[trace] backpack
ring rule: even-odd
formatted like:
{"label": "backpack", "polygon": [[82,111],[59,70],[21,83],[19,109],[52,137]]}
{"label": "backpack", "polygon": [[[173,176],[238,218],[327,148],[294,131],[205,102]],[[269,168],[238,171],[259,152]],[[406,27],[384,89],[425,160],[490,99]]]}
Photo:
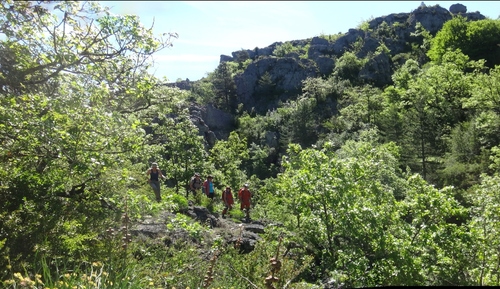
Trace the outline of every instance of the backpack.
{"label": "backpack", "polygon": [[197,181],[196,177],[192,177],[190,183],[191,184],[196,188],[198,186],[194,185],[197,184],[201,187],[203,188],[202,183],[203,183],[201,179],[197,179],[199,180]]}

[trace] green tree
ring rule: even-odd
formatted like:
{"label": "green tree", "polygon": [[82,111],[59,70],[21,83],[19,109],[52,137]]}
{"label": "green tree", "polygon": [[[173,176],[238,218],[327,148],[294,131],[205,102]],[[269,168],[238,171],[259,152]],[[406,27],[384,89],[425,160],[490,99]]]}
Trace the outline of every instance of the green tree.
{"label": "green tree", "polygon": [[349,131],[355,131],[366,128],[377,126],[379,122],[378,117],[383,107],[383,99],[381,91],[368,85],[358,87],[358,86],[345,90],[343,96],[339,101],[339,117],[338,115],[339,122],[343,123],[343,129]]}
{"label": "green tree", "polygon": [[354,52],[350,52],[348,51],[343,54],[337,61],[333,73],[333,75],[338,77],[342,79],[348,80],[354,84],[359,84],[359,74],[366,61],[365,59],[359,59]]}
{"label": "green tree", "polygon": [[276,85],[273,81],[271,75],[267,70],[260,78],[257,83],[257,85],[255,89],[255,93],[261,95],[265,95],[267,99],[273,99],[276,95]]}
{"label": "green tree", "polygon": [[500,252],[499,233],[500,235],[499,218],[500,214],[499,207],[499,197],[498,192],[500,181],[498,174],[492,176],[482,176],[481,183],[470,190],[469,199],[473,204],[471,211],[471,220],[468,225],[470,232],[471,241],[467,252],[471,254],[470,263],[467,271],[471,279],[469,284],[483,286],[498,286],[500,283],[500,276],[499,272],[500,266],[499,260]]}
{"label": "green tree", "polygon": [[[125,196],[125,188],[136,184],[134,168],[129,160],[144,159],[144,140],[146,136],[142,126],[147,123],[142,112],[168,98],[153,93],[158,81],[146,72],[152,62],[151,54],[170,45],[170,35],[165,39],[159,39],[140,24],[136,16],[112,16],[96,2],[56,2],[52,13],[44,3],[4,1],[0,4],[1,40],[0,114],[1,164],[0,221],[2,225],[3,255],[0,265],[4,274],[9,261],[14,272],[24,272],[22,266],[36,265],[34,251],[42,247],[41,255],[54,260],[60,257],[79,264],[81,259],[94,259],[102,254],[103,244],[90,246],[98,240],[97,235],[111,224],[115,213],[109,209],[107,200],[119,200],[118,195]],[[70,227],[74,231],[61,234],[61,229]]]}
{"label": "green tree", "polygon": [[486,65],[491,68],[500,63],[500,47],[496,44],[500,43],[500,20],[495,20],[487,19],[475,21],[467,21],[463,16],[456,16],[451,20],[446,22],[441,30],[436,34],[431,43],[431,47],[427,54],[431,60],[440,63],[444,54],[449,50],[454,51],[458,49],[462,52],[467,55],[473,60],[478,60],[482,59],[486,60]]}
{"label": "green tree", "polygon": [[286,147],[290,143],[297,143],[306,146],[308,146],[315,143],[318,137],[317,130],[318,122],[314,110],[316,103],[315,99],[302,96],[295,100],[289,101],[279,108],[278,109],[276,114],[279,115],[278,123],[280,135],[280,140],[282,144],[282,147]]}
{"label": "green tree", "polygon": [[241,166],[249,157],[246,139],[242,138],[235,132],[231,132],[227,140],[219,140],[209,152],[208,161],[213,167],[214,171],[211,173],[214,177],[219,185],[224,187],[228,185],[233,188],[239,188],[239,186],[247,180],[247,177]]}
{"label": "green tree", "polygon": [[442,65],[432,65],[424,70],[419,70],[418,66],[415,61],[409,60],[394,76],[395,86],[386,89],[386,98],[388,102],[385,107],[383,127],[390,129],[399,140],[391,138],[405,148],[405,163],[415,170],[421,172],[424,178],[431,177],[435,181],[435,173],[441,166],[441,158],[448,149],[445,139],[451,134],[451,128],[467,119],[469,111],[462,109],[462,100],[470,97],[472,86],[472,78],[464,72],[476,63],[468,61],[467,56],[457,52],[451,52],[444,54]]}
{"label": "green tree", "polygon": [[469,280],[461,275],[460,269],[467,265],[467,256],[461,253],[466,247],[464,229],[448,221],[454,218],[463,218],[466,212],[453,197],[452,188],[437,189],[430,185],[418,175],[403,175],[399,168],[399,149],[392,143],[380,145],[376,132],[372,130],[361,133],[359,141],[348,141],[337,151],[327,144],[321,149],[302,149],[296,145],[290,145],[287,157],[283,159],[284,172],[278,175],[275,191],[266,194],[267,202],[275,211],[275,215],[290,230],[295,231],[314,253],[318,266],[314,274],[331,276],[350,287],[367,286],[412,285],[467,284]]}
{"label": "green tree", "polygon": [[231,112],[233,112],[236,108],[236,86],[233,77],[233,72],[230,66],[227,62],[221,62],[214,72],[213,77],[212,83],[215,90],[215,94],[222,100],[216,103],[223,106],[221,107]]}
{"label": "green tree", "polygon": [[162,145],[161,158],[164,159],[163,166],[165,167],[164,173],[173,183],[177,193],[183,187],[187,192],[188,188],[187,185],[194,172],[204,172],[204,161],[206,154],[204,147],[204,139],[199,134],[198,128],[193,125],[186,112],[175,116],[175,118],[159,117],[160,124],[153,130],[153,134],[158,135],[157,142]]}
{"label": "green tree", "polygon": [[[326,144],[323,150],[309,149],[302,150],[298,145],[291,145],[288,152],[289,156],[282,161],[286,172],[278,176],[277,192],[269,194],[271,199],[276,195],[281,201],[282,210],[290,213],[280,215],[280,219],[292,230],[298,230],[305,242],[313,247],[318,260],[323,265],[323,270],[334,272],[335,269],[343,282],[348,282],[349,286],[356,286],[354,281],[361,272],[368,255],[386,249],[375,246],[375,242],[385,242],[383,236],[390,238],[393,229],[397,231],[397,218],[392,188],[397,168],[395,159],[390,152],[390,145],[385,148],[376,149],[368,142],[357,143],[349,142],[344,148],[345,152],[337,154]],[[382,237],[375,241],[374,236]],[[377,231],[386,233],[378,235]],[[274,206],[277,202],[271,202]]]}

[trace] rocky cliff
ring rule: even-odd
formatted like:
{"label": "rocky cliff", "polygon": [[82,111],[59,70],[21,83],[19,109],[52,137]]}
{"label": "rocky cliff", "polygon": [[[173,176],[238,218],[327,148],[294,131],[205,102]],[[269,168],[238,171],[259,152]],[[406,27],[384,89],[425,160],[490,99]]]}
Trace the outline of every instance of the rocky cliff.
{"label": "rocky cliff", "polygon": [[[235,81],[239,100],[247,109],[254,108],[259,112],[264,112],[275,107],[278,102],[300,91],[302,81],[309,77],[327,76],[334,71],[336,62],[346,51],[352,51],[356,43],[361,46],[356,53],[356,56],[362,58],[376,51],[383,45],[388,48],[389,54],[379,54],[369,59],[359,73],[359,78],[363,81],[379,87],[383,87],[391,83],[391,78],[394,68],[393,57],[411,51],[411,44],[422,40],[414,35],[418,23],[433,35],[438,32],[446,21],[452,19],[453,15],[459,14],[471,21],[486,19],[483,15],[478,12],[468,13],[466,6],[459,4],[452,4],[449,11],[437,5],[430,7],[422,5],[410,13],[399,13],[386,16],[378,17],[368,22],[368,26],[363,29],[351,29],[346,33],[335,39],[331,40],[326,37],[315,37],[311,39],[290,41],[294,47],[309,47],[307,51],[307,58],[301,58],[296,54],[285,55],[284,57],[277,57],[273,54],[276,48],[283,43],[277,42],[267,47],[233,52],[231,56],[221,55],[220,61],[234,61],[239,58],[241,53],[246,53],[253,61],[242,74],[236,76]],[[275,101],[261,101],[268,96],[256,93],[259,85],[259,81],[267,72],[280,94]]]}
{"label": "rocky cliff", "polygon": [[[278,107],[279,103],[298,96],[301,92],[302,81],[310,77],[326,77],[334,72],[339,59],[347,52],[352,52],[359,58],[366,59],[356,78],[362,83],[366,83],[382,88],[392,83],[391,77],[396,67],[405,62],[413,46],[422,44],[424,38],[416,33],[419,25],[434,36],[442,27],[444,23],[449,20],[455,15],[462,15],[470,21],[485,19],[483,15],[478,12],[467,12],[467,8],[461,4],[452,4],[448,10],[437,5],[427,7],[423,3],[410,13],[397,13],[375,18],[361,25],[360,29],[350,29],[344,34],[330,36],[314,37],[310,39],[290,41],[291,46],[301,51],[307,51],[302,55],[296,52],[278,56],[276,50],[285,43],[275,42],[267,47],[236,51],[229,55],[220,55],[220,63],[232,61],[239,62],[243,59],[251,59],[251,63],[239,74],[234,77],[238,104],[242,103],[245,110],[263,114]],[[222,137],[226,135],[231,122],[226,114],[211,107],[206,109],[192,108],[191,112],[197,112],[193,116],[198,126],[202,126],[203,133],[210,131],[209,135],[212,143],[214,134]],[[186,81],[169,84],[187,90],[191,89],[194,82]],[[419,60],[422,64],[428,60],[424,53]],[[199,111],[212,111],[213,113],[200,114]],[[218,131],[218,127],[225,128],[223,133]],[[270,84],[265,87],[262,82]],[[385,53],[375,53],[382,50]],[[210,115],[210,119],[205,119]]]}

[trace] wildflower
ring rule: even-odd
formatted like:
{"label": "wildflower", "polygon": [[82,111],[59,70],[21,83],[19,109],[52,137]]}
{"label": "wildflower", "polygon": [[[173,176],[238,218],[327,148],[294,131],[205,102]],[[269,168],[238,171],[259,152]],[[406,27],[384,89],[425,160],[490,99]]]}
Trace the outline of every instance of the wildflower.
{"label": "wildflower", "polygon": [[20,280],[24,279],[23,278],[21,273],[17,272],[13,274],[15,278],[16,278]]}

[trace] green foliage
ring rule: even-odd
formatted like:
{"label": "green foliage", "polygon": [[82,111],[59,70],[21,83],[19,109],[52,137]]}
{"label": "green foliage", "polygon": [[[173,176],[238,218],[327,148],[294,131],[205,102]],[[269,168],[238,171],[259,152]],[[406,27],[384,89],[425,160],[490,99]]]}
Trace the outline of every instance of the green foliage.
{"label": "green foliage", "polygon": [[198,134],[198,130],[190,120],[185,110],[181,115],[177,115],[175,119],[164,116],[157,116],[160,124],[153,127],[153,134],[160,136],[155,139],[155,143],[161,144],[163,148],[158,152],[163,155],[155,160],[163,159],[165,161],[159,162],[166,168],[162,171],[166,177],[172,180],[175,186],[176,192],[178,192],[182,189],[187,189],[187,182],[194,172],[202,172],[205,168],[203,160],[206,156],[203,137]]}
{"label": "green foliage", "polygon": [[340,32],[336,34],[326,34],[322,33],[318,36],[321,38],[328,40],[330,42],[334,42],[341,37],[345,35],[344,33],[340,33]]}
{"label": "green foliage", "polygon": [[209,162],[213,164],[213,170],[211,173],[217,181],[221,190],[227,186],[234,188],[239,188],[246,180],[245,172],[241,170],[241,164],[249,158],[246,139],[242,138],[235,132],[231,132],[227,140],[223,140],[217,141],[213,148],[210,151],[208,158]]}
{"label": "green foliage", "polygon": [[213,83],[206,78],[202,78],[202,79],[194,83],[190,94],[192,99],[199,103],[214,103],[216,98],[215,92],[214,88]]}
{"label": "green foliage", "polygon": [[372,16],[371,18],[365,21],[363,21],[357,25],[356,29],[362,30],[362,31],[366,32],[370,32],[373,30],[371,29],[370,28],[370,21],[374,19],[373,18]]}
{"label": "green foliage", "polygon": [[383,21],[383,22],[379,24],[379,26],[375,29],[375,33],[378,37],[387,38],[391,37],[392,35],[392,31],[391,27],[386,23],[388,22]]}
{"label": "green foliage", "polygon": [[[240,51],[234,61],[222,63],[188,92],[165,86],[147,72],[154,52],[171,45],[170,38],[158,38],[141,25],[137,16],[112,16],[96,2],[57,2],[50,10],[46,3],[9,1],[0,4],[0,55],[0,218],[1,286],[5,288],[37,287],[58,288],[199,288],[207,275],[213,277],[210,287],[232,288],[263,287],[271,271],[270,257],[279,259],[282,267],[274,272],[278,288],[319,288],[319,280],[335,279],[340,287],[404,286],[499,285],[498,194],[500,159],[500,67],[494,67],[498,54],[498,20],[466,21],[459,16],[446,23],[435,39],[418,23],[410,51],[401,55],[392,85],[382,89],[361,85],[357,76],[368,60],[355,57],[364,44],[361,38],[337,60],[333,74],[327,78],[307,78],[302,84],[302,93],[280,103],[278,108],[263,115],[245,112],[237,105],[234,80],[252,62],[246,50]],[[203,196],[199,204],[215,215],[222,210],[219,191],[228,184],[234,191],[248,181],[254,194],[252,217],[269,225],[250,253],[236,241],[244,234],[243,225],[236,231],[198,222],[187,216],[188,201],[181,192],[194,172],[214,175],[217,198],[212,201]],[[204,140],[189,118],[188,101],[209,104],[237,114],[238,128],[207,151]],[[162,202],[155,202],[143,171],[155,160],[169,179],[162,187]],[[132,225],[151,219],[165,221],[168,235],[152,238],[137,234]],[[269,72],[258,80],[257,93],[272,98],[279,93]],[[279,57],[295,52],[305,59],[310,45],[296,46],[286,41],[273,52]],[[373,33],[381,37],[396,37],[401,24],[390,26],[383,22]],[[234,209],[230,221],[239,223],[244,213]],[[391,53],[383,43],[374,53]],[[340,35],[319,36],[334,42]],[[435,62],[426,64],[426,52]],[[369,32],[368,21],[359,26]]]}
{"label": "green foliage", "polygon": [[326,79],[318,78],[308,78],[303,81],[302,90],[304,96],[311,98],[315,98],[318,103],[323,103],[330,99],[334,99],[342,95],[345,89],[350,86],[350,82],[336,78],[333,76],[331,76]]}
{"label": "green foliage", "polygon": [[[452,216],[461,216],[465,212],[451,196],[449,188],[441,191],[433,188],[417,175],[406,177],[398,170],[398,148],[392,144],[378,145],[376,134],[369,132],[362,134],[360,141],[348,141],[337,153],[326,144],[323,150],[309,149],[302,150],[297,146],[290,146],[289,157],[283,160],[285,172],[277,178],[276,193],[268,195],[267,203],[277,211],[289,212],[278,217],[289,229],[299,233],[301,239],[312,247],[316,256],[324,261],[318,273],[335,275],[348,286],[385,286],[397,284],[419,285],[428,284],[445,284],[448,280],[441,278],[450,264],[444,263],[434,267],[439,256],[460,253],[456,251],[446,252],[451,248],[460,248],[456,239],[448,240],[449,235],[460,234],[460,229],[453,225],[448,225],[446,220]],[[432,275],[433,270],[440,272]]]}
{"label": "green foliage", "polygon": [[227,62],[221,62],[213,74],[212,81],[215,94],[216,98],[214,104],[230,112],[234,111],[236,108],[236,88],[234,80],[235,71],[237,68],[236,66],[232,66]]}
{"label": "green foliage", "polygon": [[279,123],[276,125],[280,127],[280,139],[283,147],[287,147],[288,144],[293,143],[297,143],[306,146],[312,145],[317,140],[316,127],[317,125],[316,116],[313,112],[316,105],[316,99],[302,96],[294,101],[289,101],[277,110],[276,114],[279,115]]}
{"label": "green foliage", "polygon": [[279,45],[277,45],[273,52],[273,55],[277,57],[284,57],[289,54],[294,52],[298,54],[300,56],[307,56],[309,46],[303,46],[305,47],[298,46],[294,46],[291,42],[287,41]]}
{"label": "green foliage", "polygon": [[[234,248],[229,244],[224,248],[223,253],[217,260],[214,273],[215,277],[212,286],[215,288],[228,288],[265,287],[265,278],[271,275],[271,269],[270,258],[277,258],[281,263],[281,268],[273,275],[278,277],[278,282],[273,284],[279,288],[283,288],[288,284],[294,288],[296,282],[301,281],[299,275],[310,265],[312,258],[304,253],[303,250],[291,250],[287,256],[283,256],[282,253],[285,249],[283,242],[277,232],[264,235],[262,240],[256,244],[255,249],[251,252],[245,255],[239,254],[238,248]],[[248,272],[247,276],[242,276],[240,272]]]}
{"label": "green foliage", "polygon": [[442,29],[438,32],[432,41],[430,50],[428,52],[428,56],[434,61],[440,63],[444,54],[449,50],[454,51],[459,50],[474,60],[485,59],[488,67],[492,68],[496,65],[500,64],[500,49],[497,45],[500,41],[500,20],[493,20],[489,19],[474,21],[467,21],[465,17],[457,16],[444,24]]}
{"label": "green foliage", "polygon": [[471,240],[468,252],[471,256],[473,263],[468,264],[471,274],[471,284],[482,286],[498,286],[500,282],[497,270],[498,268],[498,260],[497,256],[498,252],[499,233],[500,231],[498,219],[499,213],[499,205],[498,192],[500,180],[497,174],[493,176],[483,176],[481,180],[481,184],[474,187],[470,192],[469,198],[475,205],[471,210],[472,219],[469,224]]}
{"label": "green foliage", "polygon": [[[356,280],[355,273],[342,266],[343,252],[351,258],[358,254],[349,249],[348,240],[360,247],[363,237],[357,234],[368,229],[366,221],[358,218],[373,218],[374,225],[378,223],[390,226],[387,219],[379,213],[391,214],[395,206],[390,204],[392,197],[390,191],[381,188],[375,189],[378,185],[384,186],[370,178],[371,185],[364,185],[362,174],[372,175],[358,157],[364,154],[358,148],[354,149],[358,155],[351,160],[335,157],[328,147],[321,151],[313,149],[300,150],[299,146],[291,146],[289,151],[290,157],[284,160],[285,171],[278,179],[277,196],[281,201],[272,205],[286,206],[282,210],[290,213],[282,215],[281,220],[291,229],[300,232],[305,241],[315,248],[316,254],[326,261],[324,264],[336,264],[349,271],[345,274]],[[386,164],[389,159],[385,159],[382,163],[373,160],[374,167],[369,171],[377,170],[385,179],[390,178],[386,171],[381,170],[380,164]],[[389,207],[373,209],[372,214],[363,209],[365,214],[355,213],[367,205],[370,209],[375,204]],[[357,198],[368,203],[354,206]],[[330,270],[334,267],[325,267],[321,270]],[[361,226],[359,232],[354,228]],[[339,245],[339,241],[345,244]],[[373,190],[374,194],[368,193]]]}
{"label": "green foliage", "polygon": [[421,45],[416,49],[420,52],[427,53],[430,48],[433,38],[432,34],[427,30],[425,28],[420,22],[417,22],[415,26],[415,32],[411,33],[411,36],[417,37],[419,44],[421,41]]}
{"label": "green foliage", "polygon": [[[451,127],[465,120],[468,113],[462,109],[462,100],[470,98],[472,79],[464,72],[469,65],[466,56],[460,53],[449,53],[444,56],[445,62],[441,65],[434,65],[425,70],[421,70],[415,61],[409,60],[393,77],[396,87],[385,90],[391,104],[386,109],[388,120],[383,120],[384,129],[390,129],[399,140],[392,139],[402,146],[408,154],[405,158],[412,169],[421,172],[425,179],[429,173],[433,175],[440,168],[440,163],[437,157],[442,156],[447,150],[445,137],[450,135]],[[419,156],[411,160],[411,156]]]}
{"label": "green foliage", "polygon": [[[151,107],[161,106],[172,94],[157,95],[153,89],[158,81],[147,73],[152,53],[170,45],[170,39],[158,39],[152,35],[152,30],[141,26],[136,16],[117,17],[108,15],[97,3],[60,2],[52,13],[41,4],[8,1],[0,5],[2,24],[1,33],[6,36],[0,43],[1,55],[9,55],[1,60],[2,74],[0,96],[0,134],[2,145],[0,149],[3,159],[0,169],[2,180],[0,203],[0,221],[5,239],[3,252],[11,261],[9,266],[3,258],[0,264],[3,273],[8,265],[13,272],[31,271],[38,260],[32,252],[40,249],[43,255],[68,260],[68,266],[100,257],[107,247],[96,238],[113,224],[117,202],[126,192],[126,188],[137,183],[131,176],[134,169],[130,162],[143,159],[145,134],[142,128],[148,116],[145,112]],[[59,18],[55,12],[62,12],[63,18]]]}
{"label": "green foliage", "polygon": [[339,130],[351,132],[360,130],[369,127],[374,127],[378,125],[380,121],[379,121],[378,117],[383,108],[383,99],[381,91],[379,89],[368,86],[361,87],[355,87],[345,90],[343,96],[339,101],[339,112],[338,121],[340,125]]}
{"label": "green foliage", "polygon": [[186,231],[190,236],[191,237],[195,239],[199,239],[201,237],[201,233],[204,229],[202,225],[198,222],[194,221],[189,217],[178,213],[174,219],[170,220],[170,221],[167,225],[167,229],[170,230],[182,229]]}
{"label": "green foliage", "polygon": [[360,59],[356,56],[354,52],[346,52],[337,60],[336,65],[333,71],[333,75],[342,79],[348,80],[352,83],[358,83],[358,77],[359,73],[366,62],[364,59]]}
{"label": "green foliage", "polygon": [[272,79],[271,75],[267,70],[260,78],[257,83],[257,85],[255,89],[255,93],[261,95],[265,95],[267,99],[271,100],[275,98],[277,95],[276,84]]}
{"label": "green foliage", "polygon": [[375,55],[383,54],[390,55],[390,51],[387,46],[383,43],[380,43],[380,44],[377,48],[374,55],[377,56]]}

